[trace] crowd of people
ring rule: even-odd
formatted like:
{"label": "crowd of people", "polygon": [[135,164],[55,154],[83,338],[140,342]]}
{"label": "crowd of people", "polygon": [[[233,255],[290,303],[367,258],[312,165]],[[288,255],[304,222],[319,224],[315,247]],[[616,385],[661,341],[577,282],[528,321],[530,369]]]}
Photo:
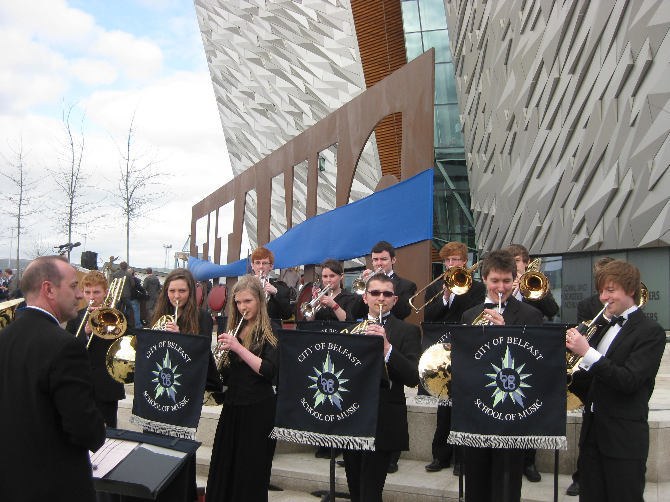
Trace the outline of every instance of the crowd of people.
{"label": "crowd of people", "polygon": [[[83,317],[103,304],[110,287],[103,273],[91,271],[78,283],[74,269],[59,257],[43,257],[32,262],[19,282],[28,304],[23,314],[0,333],[0,406],[13,412],[0,411],[0,428],[17,432],[3,442],[0,470],[0,499],[94,500],[88,451],[95,451],[104,442],[104,425],[116,427],[118,403],[125,389],[105,372],[103,361],[110,341],[93,336]],[[580,320],[590,320],[607,304],[595,334],[589,341],[576,329],[567,330],[565,348],[582,357],[571,388],[585,402],[578,465],[570,491],[585,500],[642,500],[649,442],[648,404],[665,346],[665,331],[639,309],[640,275],[634,264],[608,258],[595,263],[596,294],[579,305]],[[227,329],[216,338],[225,353],[218,367],[211,358],[207,379],[227,388],[213,446],[206,494],[208,502],[267,500],[275,441],[269,438],[274,423],[276,394],[272,384],[279,370],[278,321],[293,316],[289,288],[269,277],[275,265],[273,252],[261,247],[251,255],[252,274],[239,278],[230,295]],[[312,290],[316,308],[306,320],[354,321],[369,318],[364,334],[383,339],[383,370],[379,382],[379,398],[374,451],[342,450],[343,462],[352,501],[381,502],[387,475],[398,470],[399,453],[410,449],[405,388],[419,385],[418,365],[421,354],[421,328],[407,322],[417,285],[395,273],[396,253],[392,245],[382,240],[371,249],[372,268],[364,271],[365,291],[361,296],[345,290],[343,268],[338,260],[326,260],[320,267],[321,288]],[[425,322],[471,324],[480,317],[493,326],[538,326],[558,313],[558,306],[550,292],[540,300],[523,296],[520,281],[531,260],[524,246],[513,245],[487,253],[480,266],[482,282],[475,280],[466,292],[450,290],[443,278],[426,289]],[[447,442],[451,428],[451,406],[439,405],[428,472],[438,472],[454,464],[454,475],[465,471],[465,497],[469,501],[520,501],[522,480],[539,481],[534,450],[466,447],[455,448]],[[166,315],[175,316],[164,325],[166,331],[212,337],[212,315],[198,306],[194,276],[186,269],[172,270],[162,286],[149,268],[143,286],[124,261],[112,277],[126,279],[119,298],[132,330],[144,327],[132,299],[146,299],[151,327]],[[162,500],[195,500],[195,464],[193,459]],[[463,243],[449,242],[439,252],[446,269],[468,266],[468,249]],[[28,483],[30,469],[49,471],[49,482]],[[87,309],[76,310],[81,298],[90,302]],[[12,276],[10,272],[2,291],[9,290]],[[503,455],[508,457],[508,472],[504,468]],[[39,461],[30,453],[40,450]],[[36,367],[25,363],[38,360]]]}

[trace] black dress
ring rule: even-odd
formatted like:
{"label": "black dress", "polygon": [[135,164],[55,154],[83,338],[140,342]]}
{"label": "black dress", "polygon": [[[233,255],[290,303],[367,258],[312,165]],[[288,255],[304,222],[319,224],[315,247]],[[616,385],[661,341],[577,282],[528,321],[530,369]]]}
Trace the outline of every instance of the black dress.
{"label": "black dress", "polygon": [[[353,321],[356,319],[353,315],[352,311],[355,305],[358,295],[350,292],[343,288],[338,295],[334,297],[334,300],[338,305],[346,314],[345,321]],[[339,320],[334,310],[323,305],[315,315],[315,320],[332,320],[337,321]]]}
{"label": "black dress", "polygon": [[276,399],[271,383],[278,370],[279,358],[279,348],[266,341],[263,346],[251,351],[262,359],[259,375],[235,353],[231,352],[229,365],[223,371],[223,379],[228,388],[225,394],[223,409],[218,424],[212,451],[206,495],[207,502],[246,502],[267,501],[271,470],[276,441],[268,438],[274,426]]}

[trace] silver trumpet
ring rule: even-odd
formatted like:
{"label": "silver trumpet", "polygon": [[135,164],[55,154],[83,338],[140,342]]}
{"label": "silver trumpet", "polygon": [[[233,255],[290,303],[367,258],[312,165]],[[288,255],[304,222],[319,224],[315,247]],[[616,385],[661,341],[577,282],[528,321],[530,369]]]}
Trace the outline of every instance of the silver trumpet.
{"label": "silver trumpet", "polygon": [[[217,370],[221,371],[225,363],[226,357],[228,351],[225,347],[225,342],[218,342],[213,350],[213,354],[216,364]],[[242,311],[242,316],[232,335],[232,336],[237,337],[242,324],[245,319],[246,311]]]}
{"label": "silver trumpet", "polygon": [[300,305],[300,310],[301,314],[305,317],[312,317],[321,309],[322,305],[320,301],[323,296],[330,293],[332,289],[330,285],[326,285],[326,287],[322,288],[318,296],[314,298],[311,302],[306,302]]}
{"label": "silver trumpet", "polygon": [[262,274],[261,273],[258,277],[261,283],[261,289],[264,291],[266,303],[269,301],[270,297],[270,293],[265,290],[265,286],[269,279],[268,275]]}

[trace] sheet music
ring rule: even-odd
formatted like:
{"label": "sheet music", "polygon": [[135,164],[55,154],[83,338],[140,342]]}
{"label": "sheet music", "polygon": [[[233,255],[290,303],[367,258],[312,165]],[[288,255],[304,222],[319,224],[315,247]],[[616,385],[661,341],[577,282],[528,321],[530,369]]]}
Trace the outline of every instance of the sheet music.
{"label": "sheet music", "polygon": [[139,442],[107,438],[103,446],[95,453],[89,452],[92,468],[93,477],[98,478],[102,478],[123,460],[136,448],[141,444]]}

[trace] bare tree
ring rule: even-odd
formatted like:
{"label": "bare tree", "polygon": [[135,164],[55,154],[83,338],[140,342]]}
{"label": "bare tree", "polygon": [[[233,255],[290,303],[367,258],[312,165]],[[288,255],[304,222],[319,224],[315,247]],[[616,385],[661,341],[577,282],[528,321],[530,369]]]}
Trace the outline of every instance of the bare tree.
{"label": "bare tree", "polygon": [[[46,167],[57,187],[57,191],[61,193],[65,200],[65,204],[57,203],[51,207],[54,223],[59,234],[67,235],[68,243],[72,243],[72,237],[73,229],[84,224],[84,216],[97,207],[96,203],[83,200],[86,190],[91,188],[88,183],[90,176],[85,173],[83,164],[86,148],[83,127],[85,115],[82,115],[79,135],[74,131],[71,122],[72,112],[76,105],[63,106],[60,136],[53,146],[56,157],[56,165],[52,167]],[[68,248],[67,255],[70,260],[71,248]],[[91,221],[90,217],[87,222]]]}
{"label": "bare tree", "polygon": [[137,128],[135,124],[137,108],[133,112],[127,133],[122,144],[115,141],[120,157],[119,166],[119,177],[114,192],[114,206],[119,209],[125,221],[126,235],[126,262],[130,263],[129,251],[131,230],[138,220],[147,217],[153,211],[163,206],[167,203],[164,192],[159,188],[164,184],[160,181],[169,175],[163,172],[160,165],[163,159],[159,158],[157,149],[149,147],[138,146],[136,140]]}
{"label": "bare tree", "polygon": [[40,234],[38,233],[36,237],[33,236],[31,242],[31,246],[27,254],[33,260],[39,257],[48,255],[53,254],[52,247],[46,242],[44,240]]}
{"label": "bare tree", "polygon": [[25,233],[25,220],[40,210],[35,204],[35,196],[34,192],[39,182],[31,178],[25,159],[27,155],[23,149],[22,139],[13,146],[9,145],[11,153],[8,159],[4,154],[0,154],[9,168],[6,172],[0,172],[7,182],[2,192],[2,199],[6,202],[4,210],[12,223],[11,228],[16,229],[16,251],[17,277],[21,276],[20,261],[20,236]]}

